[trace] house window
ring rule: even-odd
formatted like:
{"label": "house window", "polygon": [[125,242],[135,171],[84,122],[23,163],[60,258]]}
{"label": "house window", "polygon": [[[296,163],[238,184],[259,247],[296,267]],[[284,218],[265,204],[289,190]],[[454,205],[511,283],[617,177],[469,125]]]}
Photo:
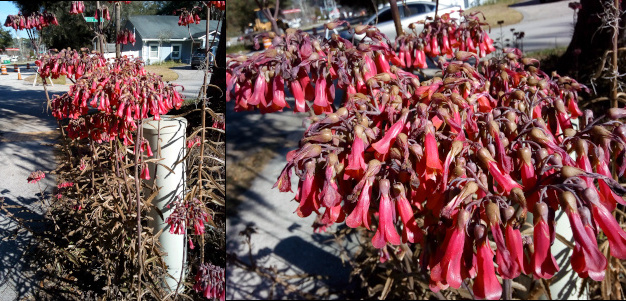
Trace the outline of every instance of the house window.
{"label": "house window", "polygon": [[172,47],[171,54],[171,58],[174,59],[180,59],[181,57],[181,48],[182,48],[180,44],[173,44]]}
{"label": "house window", "polygon": [[159,57],[159,49],[158,45],[150,45],[149,48],[149,58],[154,58],[158,59]]}

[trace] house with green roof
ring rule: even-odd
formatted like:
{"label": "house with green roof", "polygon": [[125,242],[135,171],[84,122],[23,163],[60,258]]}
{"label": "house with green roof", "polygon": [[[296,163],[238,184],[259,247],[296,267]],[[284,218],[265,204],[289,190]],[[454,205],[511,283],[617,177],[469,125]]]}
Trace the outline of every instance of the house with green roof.
{"label": "house with green roof", "polygon": [[[206,32],[206,20],[202,20],[199,24],[190,24],[189,27],[178,25],[179,16],[171,15],[140,15],[136,16],[131,16],[125,27],[135,33],[136,45],[127,44],[122,47],[123,52],[136,54],[140,57],[148,64],[152,64],[172,60],[190,64],[192,52],[199,48],[205,48],[207,39]],[[210,45],[215,35],[215,40],[214,45],[217,45],[219,37],[219,30],[217,29],[218,21],[214,20],[209,20],[209,33],[208,42]]]}

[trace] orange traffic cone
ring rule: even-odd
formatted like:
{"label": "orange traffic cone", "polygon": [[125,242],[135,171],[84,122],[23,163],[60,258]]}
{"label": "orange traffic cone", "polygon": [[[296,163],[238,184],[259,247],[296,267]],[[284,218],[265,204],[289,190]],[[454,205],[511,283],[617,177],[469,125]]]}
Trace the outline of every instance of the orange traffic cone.
{"label": "orange traffic cone", "polygon": [[14,64],[14,72],[18,72],[18,68],[17,64]]}
{"label": "orange traffic cone", "polygon": [[1,75],[8,75],[7,70],[5,65],[2,65],[1,68]]}
{"label": "orange traffic cone", "polygon": [[17,80],[22,80],[22,78],[21,73],[19,68],[17,69],[18,75]]}

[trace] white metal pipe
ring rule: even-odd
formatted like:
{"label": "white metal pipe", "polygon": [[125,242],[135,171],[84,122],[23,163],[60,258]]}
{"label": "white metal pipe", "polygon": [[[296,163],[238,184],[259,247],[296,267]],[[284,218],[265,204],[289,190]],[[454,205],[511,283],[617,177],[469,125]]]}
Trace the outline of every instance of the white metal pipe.
{"label": "white metal pipe", "polygon": [[[173,277],[165,279],[164,287],[172,291],[176,289],[179,279],[184,280],[184,270],[186,255],[184,251],[185,242],[183,234],[170,234],[170,227],[165,221],[170,215],[175,207],[174,202],[184,199],[185,181],[185,163],[174,164],[185,156],[185,146],[187,120],[181,117],[173,118],[167,115],[163,115],[160,122],[151,118],[144,120],[143,131],[144,137],[148,142],[154,154],[152,158],[163,158],[157,163],[148,163],[150,179],[145,182],[151,188],[154,182],[160,189],[152,203],[154,207],[150,213],[151,220],[147,225],[153,228],[156,235],[163,228],[163,232],[159,237],[162,251],[166,253],[163,258],[168,268],[168,273]],[[169,167],[173,173],[159,164]],[[157,210],[157,208],[162,214],[162,219]],[[158,144],[160,148],[160,157],[158,151]],[[178,287],[183,288],[182,284]]]}

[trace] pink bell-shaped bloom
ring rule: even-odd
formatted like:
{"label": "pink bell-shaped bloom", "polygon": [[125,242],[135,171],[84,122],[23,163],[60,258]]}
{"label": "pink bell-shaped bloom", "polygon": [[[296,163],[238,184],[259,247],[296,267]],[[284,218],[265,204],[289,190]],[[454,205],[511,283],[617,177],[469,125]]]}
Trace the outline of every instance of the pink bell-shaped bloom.
{"label": "pink bell-shaped bloom", "polygon": [[332,113],[332,107],[331,109],[332,99],[328,92],[327,83],[327,79],[321,75],[316,81],[315,90],[315,96],[314,103],[313,107],[315,114],[320,115],[324,113]]}
{"label": "pink bell-shaped bloom", "polygon": [[356,207],[353,210],[346,218],[346,225],[352,228],[357,228],[363,225],[370,231],[371,216],[369,213],[370,201],[372,190],[372,180],[366,180],[362,190],[359,196]]}
{"label": "pink bell-shaped bloom", "polygon": [[422,231],[418,228],[417,222],[415,218],[413,208],[412,210],[411,205],[406,196],[404,185],[399,183],[394,183],[394,190],[396,195],[395,199],[397,210],[399,214],[403,224],[402,235],[402,241],[405,242],[415,243],[423,241],[423,235]]}
{"label": "pink bell-shaped bloom", "polygon": [[307,217],[314,211],[318,214],[319,205],[318,196],[318,188],[316,184],[315,178],[315,174],[316,164],[314,160],[310,160],[305,163],[305,179],[301,183],[298,189],[298,193],[296,196],[296,200],[299,201],[299,205],[296,211],[299,217]]}
{"label": "pink bell-shaped bloom", "polygon": [[365,144],[364,140],[366,139],[362,125],[356,125],[354,132],[354,139],[348,159],[348,166],[346,166],[344,174],[344,180],[350,177],[360,179],[367,168],[367,165],[364,160],[364,156]]}
{"label": "pink bell-shaped bloom", "polygon": [[505,279],[513,279],[520,275],[520,271],[518,263],[514,259],[509,251],[506,247],[505,239],[501,228],[500,209],[497,204],[489,202],[486,207],[485,212],[487,216],[489,228],[492,234],[493,239],[497,246],[496,255],[496,262],[498,265],[498,273]]}
{"label": "pink bell-shaped bloom", "polygon": [[626,232],[621,227],[615,218],[607,208],[599,202],[600,197],[595,189],[596,188],[586,188],[582,194],[582,198],[592,204],[592,209],[593,217],[596,223],[602,230],[606,236],[609,242],[610,254],[615,257],[621,259],[626,259]]}
{"label": "pink bell-shaped bloom", "polygon": [[470,217],[470,213],[464,209],[461,209],[457,215],[456,220],[456,225],[446,230],[446,237],[443,243],[439,249],[443,254],[443,256],[439,262],[431,268],[431,282],[440,282],[442,283],[458,289],[461,285],[463,280],[461,274],[461,261],[463,252],[459,251],[464,249],[466,235],[465,230],[466,225]]}
{"label": "pink bell-shaped bloom", "polygon": [[488,166],[489,173],[501,187],[505,190],[507,195],[514,187],[523,188],[516,181],[512,179],[510,175],[505,173],[501,171],[496,162],[486,148],[481,148],[478,152],[479,159]]}
{"label": "pink bell-shaped bloom", "polygon": [[[560,194],[559,198],[561,205],[568,217],[576,245],[570,259],[571,261],[572,269],[578,273],[580,277],[590,277],[594,280],[601,281],[604,279],[607,260],[599,250],[597,245],[596,236],[592,229],[586,226],[590,224],[590,211],[586,208],[577,209],[575,196],[570,191],[565,191]],[[587,222],[583,223],[580,212],[583,212],[583,215]],[[592,232],[588,234],[587,229],[591,230]]]}
{"label": "pink bell-shaped bloom", "polygon": [[376,248],[381,248],[388,243],[395,245],[398,245],[402,242],[395,228],[395,220],[394,207],[389,195],[390,185],[389,180],[385,179],[381,179],[378,181],[380,197],[379,204],[379,224],[376,232],[372,240],[372,245]]}
{"label": "pink bell-shaped bloom", "polygon": [[496,300],[500,299],[502,292],[502,288],[496,277],[493,259],[494,255],[489,243],[485,228],[482,224],[475,227],[475,234],[477,245],[477,274],[474,280],[473,291],[475,297],[481,299]]}
{"label": "pink bell-shaped bloom", "polygon": [[378,153],[383,155],[387,154],[391,146],[395,141],[397,136],[405,127],[408,114],[409,110],[403,110],[401,117],[387,130],[384,136],[380,140],[376,142],[371,145],[376,151]]}
{"label": "pink bell-shaped bloom", "polygon": [[533,275],[538,278],[548,279],[552,277],[559,269],[555,259],[550,250],[552,233],[548,223],[550,222],[548,219],[548,206],[544,203],[535,203],[534,220],[534,231],[533,236],[534,252],[531,259],[531,264]]}
{"label": "pink bell-shaped bloom", "polygon": [[266,80],[263,72],[260,72],[257,77],[255,83],[253,92],[251,96],[248,100],[247,103],[250,105],[256,106],[260,104],[265,99],[265,95],[268,89]]}

